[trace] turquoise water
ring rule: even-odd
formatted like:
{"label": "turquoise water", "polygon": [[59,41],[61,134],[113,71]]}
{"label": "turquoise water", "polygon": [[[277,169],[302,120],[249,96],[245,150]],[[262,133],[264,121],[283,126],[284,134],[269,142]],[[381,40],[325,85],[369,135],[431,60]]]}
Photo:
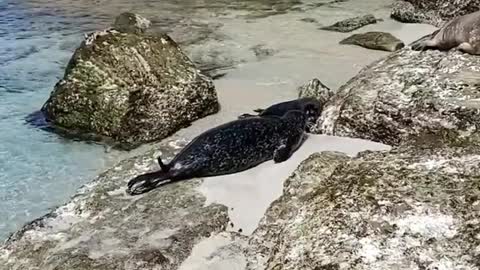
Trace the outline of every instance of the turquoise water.
{"label": "turquoise water", "polygon": [[79,11],[72,13],[58,9],[38,8],[36,4],[25,1],[11,0],[13,1],[0,1],[0,213],[0,241],[20,225],[45,213],[49,208],[62,203],[81,185],[90,179],[102,169],[111,164],[119,157],[117,152],[106,154],[102,146],[68,140],[28,124],[25,120],[28,115],[41,107],[55,84],[61,77],[65,66],[74,50],[81,40],[83,33],[95,29],[97,21]]}

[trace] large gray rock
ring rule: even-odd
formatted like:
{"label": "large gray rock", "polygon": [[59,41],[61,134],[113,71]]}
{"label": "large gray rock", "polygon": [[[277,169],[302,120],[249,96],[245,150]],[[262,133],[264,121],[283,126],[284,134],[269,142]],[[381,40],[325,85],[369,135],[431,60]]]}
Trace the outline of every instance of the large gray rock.
{"label": "large gray rock", "polygon": [[75,136],[112,139],[120,147],[132,148],[146,142],[163,139],[195,120],[219,111],[219,104],[212,80],[201,73],[170,37],[164,34],[143,34],[150,23],[137,15],[126,13],[118,17],[113,28],[90,34],[73,55],[68,65],[63,79],[59,81],[42,109],[48,120],[59,130]]}
{"label": "large gray rock", "polygon": [[[227,207],[216,204],[205,205],[206,198],[195,189],[202,181],[192,180],[167,185],[141,196],[128,196],[125,192],[126,183],[131,178],[150,169],[158,169],[153,151],[144,155],[122,161],[118,165],[102,174],[92,182],[82,188],[69,203],[30,223],[14,234],[0,247],[0,269],[5,270],[70,270],[167,269],[177,269],[191,254],[194,245],[225,230],[229,222]],[[179,150],[165,144],[161,148],[163,157],[170,157]]]}
{"label": "large gray rock", "polygon": [[404,48],[363,68],[359,73],[336,91],[335,95],[328,100],[318,121],[315,132],[326,134],[362,138],[393,145],[414,141],[418,143],[441,143],[450,145],[471,144],[480,144],[480,137],[477,129],[480,125],[480,109],[478,85],[480,81],[479,57],[454,51],[446,52],[435,51],[417,52]]}
{"label": "large gray rock", "polygon": [[301,164],[297,170],[285,183],[283,195],[270,206],[259,226],[250,239],[250,246],[246,251],[249,270],[283,270],[310,269],[314,270],[349,269],[458,269],[469,270],[480,269],[480,149],[475,147],[459,149],[421,149],[413,148],[395,149],[391,152],[363,152],[358,157],[350,159],[341,154],[327,152],[313,155]]}
{"label": "large gray rock", "polygon": [[411,23],[428,23],[439,27],[444,23],[455,17],[474,12],[480,9],[480,0],[397,0],[393,5],[391,13],[391,17],[402,22]]}

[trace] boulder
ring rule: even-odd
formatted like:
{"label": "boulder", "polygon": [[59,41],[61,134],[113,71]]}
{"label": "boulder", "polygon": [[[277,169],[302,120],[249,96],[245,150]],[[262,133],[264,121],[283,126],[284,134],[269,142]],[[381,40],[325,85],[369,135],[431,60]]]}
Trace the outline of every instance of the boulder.
{"label": "boulder", "polygon": [[[196,189],[202,181],[198,179],[169,184],[141,196],[129,196],[124,192],[129,179],[149,169],[154,170],[159,169],[154,159],[158,155],[151,151],[143,155],[125,160],[102,174],[92,182],[82,187],[68,203],[54,210],[50,213],[28,224],[10,236],[4,244],[0,246],[0,269],[11,270],[21,269],[26,270],[87,270],[108,270],[127,269],[131,270],[176,269],[190,256],[195,245],[224,231],[229,222],[227,207],[216,203],[205,205],[206,198]],[[163,157],[170,158],[179,150],[169,144],[160,145]]]}
{"label": "boulder", "polygon": [[404,47],[405,45],[403,42],[391,34],[384,32],[372,31],[370,32],[361,33],[357,34],[354,34],[346,38],[339,42],[339,44],[343,44],[356,45],[366,48],[370,49],[387,51],[391,52],[396,51]]}
{"label": "boulder", "polygon": [[393,5],[391,13],[391,17],[401,22],[412,23],[427,23],[439,27],[446,22],[457,16],[463,15],[477,11],[480,9],[480,0],[396,0]]}
{"label": "boulder", "polygon": [[64,77],[58,82],[42,110],[47,119],[55,128],[63,133],[75,136],[111,139],[117,147],[132,148],[144,143],[163,139],[196,120],[220,110],[216,92],[212,80],[200,72],[174,41],[167,34],[144,34],[149,23],[137,15],[125,13],[117,18],[113,28],[102,31],[98,31],[88,35],[73,55],[66,69]]}
{"label": "boulder", "polygon": [[372,15],[371,14],[367,14],[367,15],[355,17],[344,20],[337,22],[332,25],[319,28],[322,30],[334,31],[339,32],[350,32],[360,28],[367,25],[376,23],[377,19]]}
{"label": "boulder", "polygon": [[480,125],[480,109],[478,85],[480,81],[479,57],[455,51],[443,52],[434,50],[419,52],[404,48],[363,68],[358,74],[341,87],[336,92],[327,102],[313,132],[331,135],[346,136],[372,140],[390,145],[398,145],[404,143],[424,143],[452,145],[475,145],[480,143],[480,137],[477,129]]}
{"label": "boulder", "polygon": [[249,241],[250,246],[246,250],[249,270],[279,270],[312,269],[318,270],[349,269],[480,269],[480,180],[480,148],[451,148],[433,149],[413,147],[403,147],[387,152],[364,152],[351,159],[342,154],[329,152],[314,154],[304,161],[285,183],[283,195],[272,204]]}

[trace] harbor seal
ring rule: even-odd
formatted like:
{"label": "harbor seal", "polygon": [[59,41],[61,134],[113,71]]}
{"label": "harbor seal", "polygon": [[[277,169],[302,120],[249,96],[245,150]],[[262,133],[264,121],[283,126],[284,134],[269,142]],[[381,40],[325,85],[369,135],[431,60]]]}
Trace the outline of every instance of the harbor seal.
{"label": "harbor seal", "polygon": [[448,22],[442,27],[431,34],[423,37],[409,45],[412,49],[417,51],[431,49],[448,50],[455,48],[460,51],[474,55],[480,55],[480,10],[472,13],[457,17]]}
{"label": "harbor seal", "polygon": [[253,117],[269,117],[271,116],[275,117],[279,117],[283,116],[286,112],[293,110],[299,110],[305,113],[306,117],[306,131],[309,132],[311,127],[315,124],[317,120],[321,113],[322,105],[319,100],[311,97],[307,97],[303,98],[300,98],[275,104],[265,109],[255,109],[254,112],[258,113],[257,115],[247,114],[242,114],[237,118],[241,119]]}
{"label": "harbor seal", "polygon": [[127,193],[131,195],[138,195],[149,191],[161,185],[161,184],[199,177],[215,176],[234,173],[246,170],[266,161],[273,159],[276,164],[286,160],[298,149],[305,139],[306,116],[303,112],[296,110],[291,110],[281,117],[259,117],[240,119],[232,121],[206,131],[195,138],[176,155],[168,164],[164,164],[159,156],[158,160],[161,170],[140,175],[132,179],[128,183]]}

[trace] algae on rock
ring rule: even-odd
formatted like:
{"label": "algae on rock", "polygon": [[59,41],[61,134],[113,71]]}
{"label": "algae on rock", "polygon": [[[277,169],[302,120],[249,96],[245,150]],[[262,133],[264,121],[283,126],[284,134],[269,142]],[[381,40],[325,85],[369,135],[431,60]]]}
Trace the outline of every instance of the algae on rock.
{"label": "algae on rock", "polygon": [[66,69],[64,78],[57,83],[50,97],[44,105],[42,109],[47,119],[58,129],[77,136],[90,135],[111,138],[121,147],[134,147],[143,143],[163,139],[195,120],[218,111],[219,105],[216,92],[212,80],[201,73],[170,37],[164,34],[142,34],[145,30],[136,31],[128,27],[129,22],[144,28],[149,24],[137,15],[133,18],[127,14],[122,14],[112,29],[91,33],[75,52]]}

